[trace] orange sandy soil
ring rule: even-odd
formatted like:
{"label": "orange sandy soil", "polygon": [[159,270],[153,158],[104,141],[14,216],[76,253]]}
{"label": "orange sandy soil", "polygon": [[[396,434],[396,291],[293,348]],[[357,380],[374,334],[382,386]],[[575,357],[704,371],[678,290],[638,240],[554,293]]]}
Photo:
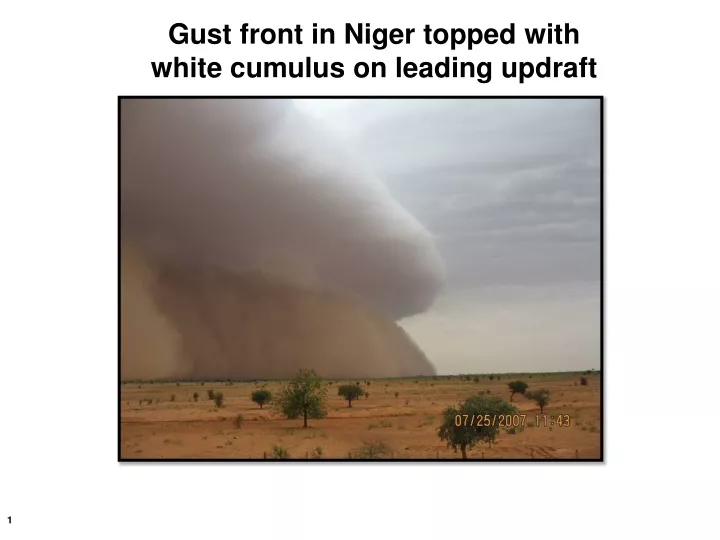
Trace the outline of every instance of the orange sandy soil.
{"label": "orange sandy soil", "polygon": [[[328,417],[321,420],[310,420],[308,429],[302,428],[302,419],[286,420],[266,405],[261,410],[250,398],[250,394],[263,385],[275,394],[284,382],[234,382],[231,387],[224,382],[140,383],[123,383],[121,389],[121,457],[129,459],[168,458],[238,458],[271,459],[274,444],[284,447],[292,458],[312,458],[314,449],[321,446],[323,458],[343,458],[367,442],[381,441],[388,445],[394,458],[423,458],[460,459],[460,453],[448,448],[436,435],[444,409],[482,391],[510,399],[507,383],[520,377],[508,375],[497,381],[481,377],[478,383],[453,378],[387,379],[361,381],[362,387],[371,394],[352,402],[352,409],[337,393],[338,386],[352,381],[334,381],[328,388]],[[571,427],[531,426],[540,412],[535,403],[518,394],[514,398],[514,404],[527,415],[525,429],[513,435],[502,430],[495,445],[482,444],[468,450],[468,458],[600,458],[600,374],[588,375],[588,386],[580,385],[580,374],[536,374],[521,377],[533,389],[546,388],[551,392],[551,402],[544,410],[547,415],[570,414]],[[222,391],[226,400],[219,410],[208,398],[208,389]],[[234,427],[233,421],[239,413],[245,418],[240,428]],[[201,395],[196,403],[191,399],[194,391]],[[138,402],[144,399],[153,399],[152,405]]]}

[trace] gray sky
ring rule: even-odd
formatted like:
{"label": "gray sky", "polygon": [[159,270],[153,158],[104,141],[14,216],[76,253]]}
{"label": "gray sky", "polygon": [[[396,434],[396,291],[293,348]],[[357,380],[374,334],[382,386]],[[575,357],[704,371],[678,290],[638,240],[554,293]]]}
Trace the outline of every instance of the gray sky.
{"label": "gray sky", "polygon": [[531,371],[600,368],[600,118],[598,100],[477,100],[301,100],[300,106],[322,120],[345,143],[356,150],[364,165],[386,184],[392,195],[433,235],[446,267],[446,280],[443,292],[427,312],[403,319],[400,324],[410,333],[442,373],[504,371]]}

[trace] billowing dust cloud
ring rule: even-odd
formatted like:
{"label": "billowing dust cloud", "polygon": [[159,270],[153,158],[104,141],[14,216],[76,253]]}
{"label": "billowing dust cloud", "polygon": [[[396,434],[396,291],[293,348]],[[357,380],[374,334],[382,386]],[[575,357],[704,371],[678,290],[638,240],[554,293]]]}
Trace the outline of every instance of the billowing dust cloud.
{"label": "billowing dust cloud", "polygon": [[429,309],[444,280],[444,267],[427,231],[392,198],[381,181],[365,173],[358,158],[346,149],[336,147],[290,100],[154,99],[121,102],[121,259],[121,366],[123,378],[199,377],[278,378],[291,376],[300,368],[313,368],[326,377],[379,377],[433,374],[433,365],[394,321]]}
{"label": "billowing dust cloud", "polygon": [[153,298],[156,284],[156,276],[147,262],[133,245],[125,242],[121,247],[122,252],[121,265],[121,344],[123,373],[131,374],[133,378],[149,379],[188,375],[190,371],[188,366],[181,366],[180,334],[157,307]]}

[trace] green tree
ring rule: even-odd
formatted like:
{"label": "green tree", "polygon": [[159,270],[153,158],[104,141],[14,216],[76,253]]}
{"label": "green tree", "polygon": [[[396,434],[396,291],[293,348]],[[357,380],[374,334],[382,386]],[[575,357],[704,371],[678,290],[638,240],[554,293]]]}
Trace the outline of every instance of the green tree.
{"label": "green tree", "polygon": [[542,414],[545,406],[549,403],[550,399],[550,391],[544,388],[538,390],[533,392],[526,392],[525,395],[528,399],[534,400],[540,408]]}
{"label": "green tree", "polygon": [[495,443],[500,430],[496,416],[517,413],[517,408],[497,396],[489,396],[485,394],[479,394],[469,398],[456,407],[447,407],[443,413],[443,422],[438,431],[438,436],[455,450],[460,449],[463,459],[467,459],[467,450],[482,442]]}
{"label": "green tree", "polygon": [[523,381],[518,380],[508,383],[508,386],[511,391],[511,401],[513,401],[513,397],[515,393],[525,394],[528,387],[528,384]]}
{"label": "green tree", "polygon": [[362,387],[355,385],[343,385],[338,388],[338,394],[346,399],[349,403],[348,407],[351,407],[352,400],[358,399],[363,393]]}
{"label": "green tree", "polygon": [[327,415],[326,406],[326,388],[313,370],[300,370],[297,376],[286,386],[282,390],[280,394],[273,402],[275,410],[289,419],[303,417],[304,423],[303,427],[307,429],[307,418],[321,419]]}
{"label": "green tree", "polygon": [[252,392],[251,397],[252,401],[256,403],[262,408],[264,404],[271,401],[272,395],[270,391],[264,390],[260,390]]}

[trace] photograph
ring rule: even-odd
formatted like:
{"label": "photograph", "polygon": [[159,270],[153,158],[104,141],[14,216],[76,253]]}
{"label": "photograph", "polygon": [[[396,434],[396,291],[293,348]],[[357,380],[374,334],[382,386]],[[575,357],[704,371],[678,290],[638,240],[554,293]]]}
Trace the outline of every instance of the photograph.
{"label": "photograph", "polygon": [[118,248],[119,252],[118,461],[416,461],[491,462],[536,461],[603,462],[603,98],[587,96],[489,97],[304,97],[119,96],[118,101]]}

